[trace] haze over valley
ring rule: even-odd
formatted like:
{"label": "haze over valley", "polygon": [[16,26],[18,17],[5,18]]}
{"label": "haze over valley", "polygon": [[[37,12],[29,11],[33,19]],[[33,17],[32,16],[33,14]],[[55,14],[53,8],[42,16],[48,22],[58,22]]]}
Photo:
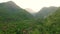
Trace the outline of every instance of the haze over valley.
{"label": "haze over valley", "polygon": [[[27,7],[27,5],[25,5],[25,8],[23,8],[22,4],[20,7],[19,5],[16,3],[16,0],[15,1],[13,0],[11,2],[10,0],[8,1],[6,0],[7,2],[2,2],[2,3],[0,3],[0,34],[60,34],[60,7],[57,6],[50,6],[50,5],[52,5],[51,3],[50,5],[44,5],[44,2],[42,3],[43,5],[41,5],[41,6],[40,5],[36,8],[37,5],[35,6],[35,4],[34,4],[36,2],[33,3],[29,1],[28,3],[30,2],[31,3],[34,4],[33,6],[32,5],[28,4],[29,7]],[[34,0],[39,2],[41,2],[41,0],[39,1],[38,0]],[[26,1],[27,2],[28,0]],[[37,3],[40,4],[40,3]],[[39,9],[39,8],[41,8]],[[3,0],[2,0],[3,1]],[[32,1],[32,0],[31,0]],[[48,1],[48,0],[47,0]],[[56,0],[55,1],[56,1]],[[1,2],[1,1],[0,1]],[[18,2],[18,1],[17,1]],[[23,3],[24,4],[24,3]],[[30,6],[29,6],[30,5]],[[34,7],[33,7],[34,6]],[[39,6],[40,6],[40,7]],[[48,7],[49,6],[49,7]],[[39,8],[38,7],[39,7]],[[36,10],[35,10],[36,9]]]}

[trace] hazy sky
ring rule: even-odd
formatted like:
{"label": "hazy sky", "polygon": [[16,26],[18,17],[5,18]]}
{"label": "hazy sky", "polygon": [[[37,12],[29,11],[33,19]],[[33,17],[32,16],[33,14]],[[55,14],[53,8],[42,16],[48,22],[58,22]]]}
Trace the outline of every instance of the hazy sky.
{"label": "hazy sky", "polygon": [[[60,6],[60,0],[10,0],[13,1],[18,5],[23,8],[30,8],[37,12],[38,11],[43,7],[56,6],[58,6],[56,7]],[[0,0],[0,2],[6,1],[10,1],[8,0]]]}

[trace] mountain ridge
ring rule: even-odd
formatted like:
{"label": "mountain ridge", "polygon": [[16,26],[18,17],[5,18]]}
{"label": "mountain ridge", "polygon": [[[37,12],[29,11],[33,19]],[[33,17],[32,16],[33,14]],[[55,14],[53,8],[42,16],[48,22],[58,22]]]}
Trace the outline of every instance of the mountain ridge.
{"label": "mountain ridge", "polygon": [[23,9],[16,5],[13,1],[8,1],[10,2],[5,2],[0,4],[0,13],[2,16],[7,15],[5,16],[7,20],[8,16],[10,20],[11,19],[15,19],[16,20],[17,19],[18,20],[22,18],[22,20],[27,19],[31,19],[31,17],[34,17],[24,9]]}
{"label": "mountain ridge", "polygon": [[36,12],[36,17],[39,18],[45,18],[49,15],[53,13],[57,10],[58,7],[50,6],[52,7],[43,7],[37,14]]}

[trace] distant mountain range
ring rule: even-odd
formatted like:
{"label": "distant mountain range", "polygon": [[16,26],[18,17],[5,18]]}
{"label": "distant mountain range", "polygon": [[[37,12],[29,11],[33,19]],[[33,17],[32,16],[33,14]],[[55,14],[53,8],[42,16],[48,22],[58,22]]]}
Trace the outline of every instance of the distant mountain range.
{"label": "distant mountain range", "polygon": [[41,18],[45,18],[50,15],[54,13],[57,9],[58,7],[51,6],[49,7],[44,7],[39,11],[37,13],[33,13],[35,12],[31,9],[29,8],[24,9],[26,10],[36,18],[39,18],[37,19]]}
{"label": "distant mountain range", "polygon": [[[31,9],[30,8],[23,9],[15,4],[14,2],[10,1],[9,2],[5,2],[5,3],[0,3],[0,14],[3,16],[5,15],[7,15],[5,16],[6,18],[9,17],[9,18],[13,18],[14,17],[16,19],[18,18],[18,19],[21,19],[22,18],[22,19],[30,19],[34,17],[36,17],[36,18],[44,18],[53,13],[57,10],[58,7],[53,7],[52,5],[51,7],[44,7],[40,11],[38,11],[38,13],[34,13],[34,11]],[[15,15],[13,16],[13,15]],[[16,17],[15,17],[16,16]]]}

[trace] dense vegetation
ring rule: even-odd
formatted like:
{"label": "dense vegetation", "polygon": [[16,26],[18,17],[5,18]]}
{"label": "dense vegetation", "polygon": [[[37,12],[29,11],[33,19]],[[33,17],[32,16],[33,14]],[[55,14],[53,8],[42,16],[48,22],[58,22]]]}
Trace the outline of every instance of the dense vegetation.
{"label": "dense vegetation", "polygon": [[46,32],[49,34],[60,34],[60,8],[58,8],[58,10],[54,13],[53,14],[48,16],[44,21],[44,25],[46,28]]}
{"label": "dense vegetation", "polygon": [[[19,7],[13,2],[12,1],[6,2],[6,3],[2,3],[0,4],[0,34],[13,34],[16,33],[18,31],[18,29],[21,30],[23,29],[24,31],[25,27],[28,28],[27,26],[29,26],[30,22],[32,22],[32,19],[34,19],[33,16],[25,10]],[[25,26],[25,25],[27,25]],[[26,23],[26,24],[25,24]]]}
{"label": "dense vegetation", "polygon": [[[46,18],[42,19],[34,19],[34,16],[33,16],[25,10],[19,7],[14,3],[11,1],[6,3],[1,3],[0,6],[0,34],[60,34],[60,8],[57,9],[54,13],[47,16]],[[54,10],[55,10],[55,9],[54,8]],[[39,15],[39,17],[40,17],[40,16]]]}

